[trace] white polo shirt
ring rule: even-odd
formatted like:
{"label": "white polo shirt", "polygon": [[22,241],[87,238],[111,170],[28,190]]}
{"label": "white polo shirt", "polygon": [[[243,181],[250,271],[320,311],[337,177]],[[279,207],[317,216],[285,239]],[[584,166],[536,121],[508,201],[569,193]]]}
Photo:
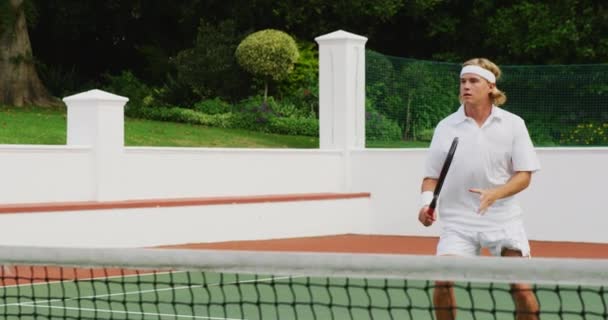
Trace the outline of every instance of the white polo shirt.
{"label": "white polo shirt", "polygon": [[523,119],[514,114],[494,106],[489,117],[480,128],[473,118],[465,116],[464,108],[462,105],[457,111],[441,121],[435,129],[428,155],[424,176],[437,179],[454,136],[459,138],[459,143],[449,171],[440,194],[437,208],[440,219],[445,227],[449,227],[480,231],[497,229],[507,223],[521,219],[522,211],[514,195],[497,201],[482,216],[477,213],[480,203],[480,194],[469,192],[469,188],[490,189],[505,184],[516,171],[529,171],[534,172],[540,169],[540,165]]}

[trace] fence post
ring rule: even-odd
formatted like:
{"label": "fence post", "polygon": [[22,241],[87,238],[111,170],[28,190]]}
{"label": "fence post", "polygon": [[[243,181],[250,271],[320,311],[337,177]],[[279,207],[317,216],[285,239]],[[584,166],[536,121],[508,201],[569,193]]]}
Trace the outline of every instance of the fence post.
{"label": "fence post", "polygon": [[67,106],[67,145],[83,145],[92,147],[92,183],[93,198],[98,201],[119,199],[121,195],[116,193],[117,185],[120,181],[120,163],[124,148],[124,107],[129,98],[116,95],[96,89],[63,98]]}
{"label": "fence post", "polygon": [[315,39],[319,45],[319,109],[320,149],[342,149],[365,148],[365,44],[368,38],[340,30],[335,32],[320,36]]}

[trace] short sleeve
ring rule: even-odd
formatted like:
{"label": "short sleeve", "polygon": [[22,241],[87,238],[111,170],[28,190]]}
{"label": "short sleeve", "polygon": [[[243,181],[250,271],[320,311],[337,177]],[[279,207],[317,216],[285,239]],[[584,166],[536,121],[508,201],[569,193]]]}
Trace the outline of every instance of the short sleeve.
{"label": "short sleeve", "polygon": [[534,172],[541,169],[540,162],[538,158],[531,139],[527,129],[525,123],[521,118],[516,120],[514,126],[514,135],[512,159],[514,171],[529,171]]}
{"label": "short sleeve", "polygon": [[437,127],[434,132],[428,152],[425,164],[424,178],[432,178],[436,179],[439,177],[442,165],[442,156],[443,154],[441,148],[441,131],[440,127]]}

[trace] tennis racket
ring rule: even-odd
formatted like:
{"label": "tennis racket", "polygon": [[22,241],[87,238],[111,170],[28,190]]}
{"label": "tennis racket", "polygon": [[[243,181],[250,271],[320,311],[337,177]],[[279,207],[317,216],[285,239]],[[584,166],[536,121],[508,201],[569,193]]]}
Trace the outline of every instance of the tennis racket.
{"label": "tennis racket", "polygon": [[433,194],[433,198],[430,204],[428,210],[426,214],[433,215],[436,207],[438,198],[444,182],[454,156],[458,143],[458,137],[455,137],[452,142],[452,143],[445,160],[439,176],[438,181]]}

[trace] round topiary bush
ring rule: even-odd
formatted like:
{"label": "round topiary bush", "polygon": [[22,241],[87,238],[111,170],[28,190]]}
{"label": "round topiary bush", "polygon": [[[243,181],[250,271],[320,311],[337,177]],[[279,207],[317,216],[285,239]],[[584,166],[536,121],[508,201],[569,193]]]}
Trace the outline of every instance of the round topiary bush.
{"label": "round topiary bush", "polygon": [[237,61],[243,68],[254,75],[277,81],[284,80],[293,69],[295,63],[298,59],[299,53],[296,43],[293,38],[286,33],[278,30],[268,29],[253,33],[246,37],[238,46],[235,53]]}

